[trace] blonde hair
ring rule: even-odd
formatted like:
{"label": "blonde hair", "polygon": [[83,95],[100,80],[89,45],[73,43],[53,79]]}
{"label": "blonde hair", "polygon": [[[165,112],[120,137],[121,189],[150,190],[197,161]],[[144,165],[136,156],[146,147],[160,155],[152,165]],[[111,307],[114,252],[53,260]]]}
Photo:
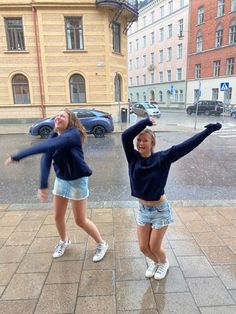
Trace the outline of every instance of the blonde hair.
{"label": "blonde hair", "polygon": [[82,143],[86,143],[85,142],[87,138],[86,130],[85,128],[80,121],[79,117],[78,119],[76,115],[76,114],[67,108],[61,110],[67,113],[69,117],[69,122],[67,128],[74,127],[79,129],[81,135],[82,141]]}
{"label": "blonde hair", "polygon": [[154,148],[156,144],[156,142],[155,133],[150,129],[146,128],[138,134],[137,139],[138,139],[140,135],[144,134],[148,134],[151,138],[152,150],[153,153],[154,149]]}

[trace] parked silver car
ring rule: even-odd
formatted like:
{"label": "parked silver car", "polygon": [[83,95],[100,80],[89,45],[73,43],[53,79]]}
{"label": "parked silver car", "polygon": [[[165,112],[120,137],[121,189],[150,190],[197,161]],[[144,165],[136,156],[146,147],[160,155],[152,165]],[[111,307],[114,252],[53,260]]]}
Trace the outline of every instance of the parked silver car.
{"label": "parked silver car", "polygon": [[136,115],[141,116],[148,117],[148,116],[152,117],[151,116],[155,117],[160,118],[161,114],[160,110],[157,104],[154,105],[153,103],[149,102],[137,102],[132,104],[132,110]]}

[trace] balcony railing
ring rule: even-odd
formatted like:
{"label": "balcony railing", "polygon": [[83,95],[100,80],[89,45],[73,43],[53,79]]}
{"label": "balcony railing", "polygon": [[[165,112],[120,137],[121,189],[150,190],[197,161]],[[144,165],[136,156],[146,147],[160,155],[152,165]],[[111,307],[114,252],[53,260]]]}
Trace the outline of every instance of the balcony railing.
{"label": "balcony railing", "polygon": [[96,0],[96,3],[99,7],[99,5],[108,6],[112,6],[124,9],[129,11],[136,15],[138,15],[138,1],[136,0]]}

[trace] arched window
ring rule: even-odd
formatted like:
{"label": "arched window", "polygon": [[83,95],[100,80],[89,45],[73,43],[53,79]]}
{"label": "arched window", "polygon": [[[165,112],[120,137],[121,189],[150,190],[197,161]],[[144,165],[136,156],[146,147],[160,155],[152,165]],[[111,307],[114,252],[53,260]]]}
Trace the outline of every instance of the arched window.
{"label": "arched window", "polygon": [[217,47],[221,47],[223,42],[223,26],[220,24],[219,24],[216,29],[215,44],[216,49]]}
{"label": "arched window", "polygon": [[152,89],[150,92],[150,101],[155,101],[155,93]]}
{"label": "arched window", "polygon": [[21,74],[18,74],[14,76],[12,80],[12,84],[13,94],[14,104],[30,104],[30,100],[29,87],[28,80],[25,76]]}
{"label": "arched window", "polygon": [[85,103],[86,101],[86,94],[85,83],[85,79],[79,74],[76,74],[72,75],[69,81],[70,95],[70,102],[73,103]]}
{"label": "arched window", "polygon": [[235,44],[236,42],[236,21],[235,19],[230,23],[229,32],[229,44]]}
{"label": "arched window", "polygon": [[147,99],[146,94],[147,93],[143,92],[143,100],[146,101]]}
{"label": "arched window", "polygon": [[136,93],[136,101],[139,102],[139,93]]}
{"label": "arched window", "polygon": [[121,101],[121,76],[117,73],[116,73],[114,81],[114,85],[115,97],[115,101],[117,102]]}
{"label": "arched window", "polygon": [[200,32],[198,32],[196,40],[196,50],[197,52],[201,52],[203,48],[203,42],[202,33]]}
{"label": "arched window", "polygon": [[159,91],[158,95],[159,99],[159,102],[163,102],[163,95],[162,91]]}
{"label": "arched window", "polygon": [[130,93],[130,101],[133,101],[133,95],[134,94]]}

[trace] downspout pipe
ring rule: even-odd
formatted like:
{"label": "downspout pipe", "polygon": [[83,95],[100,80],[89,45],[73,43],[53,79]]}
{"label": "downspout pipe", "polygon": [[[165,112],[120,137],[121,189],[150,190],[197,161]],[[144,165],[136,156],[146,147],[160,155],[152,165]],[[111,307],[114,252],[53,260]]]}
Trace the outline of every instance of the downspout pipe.
{"label": "downspout pipe", "polygon": [[32,7],[33,17],[35,43],[36,47],[37,62],[38,76],[39,86],[40,100],[40,104],[41,108],[42,118],[45,118],[46,116],[46,111],[44,103],[43,90],[42,78],[41,67],[40,51],[38,38],[37,23],[37,11],[35,7]]}

